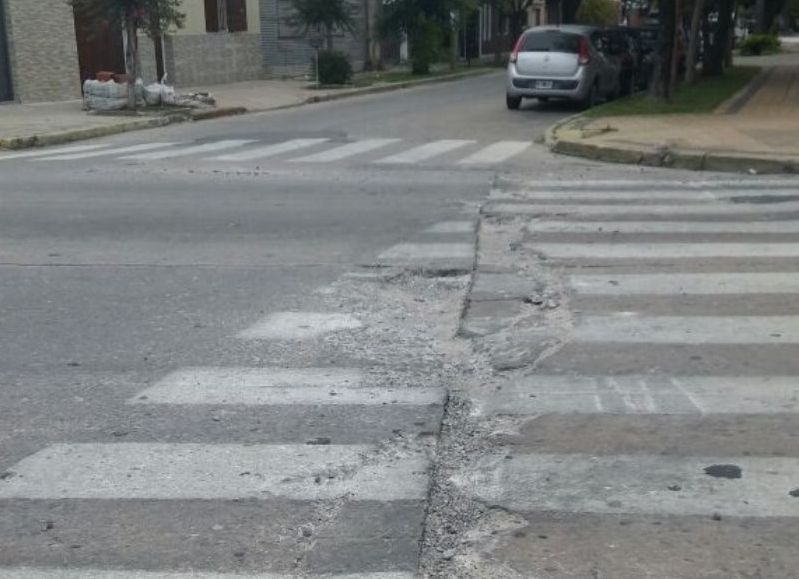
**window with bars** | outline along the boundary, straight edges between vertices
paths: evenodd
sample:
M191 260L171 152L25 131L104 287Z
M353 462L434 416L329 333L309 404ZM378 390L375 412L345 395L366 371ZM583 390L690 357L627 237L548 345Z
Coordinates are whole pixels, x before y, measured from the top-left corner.
M205 0L206 32L247 32L247 21L246 0Z

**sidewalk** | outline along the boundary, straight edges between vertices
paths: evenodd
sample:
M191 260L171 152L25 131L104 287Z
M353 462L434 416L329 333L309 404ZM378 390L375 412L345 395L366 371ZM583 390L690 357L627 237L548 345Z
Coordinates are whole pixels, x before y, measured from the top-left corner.
M185 121L198 120L248 112L273 110L361 95L388 91L419 85L446 81L488 72L477 67L474 71L389 83L377 83L359 88L314 89L307 80L262 80L201 87L178 87L178 93L208 91L217 99L217 108L208 110L204 109L188 112L180 109L168 114L115 115L111 116L90 114L82 110L82 104L79 100L54 103L30 104L0 104L0 150L52 145Z
M550 131L550 147L556 152L588 157L596 160L703 170L768 173L799 173L799 51L758 59L738 59L737 64L760 64L768 67L743 94L733 99L714 114L633 116L590 119L576 118Z

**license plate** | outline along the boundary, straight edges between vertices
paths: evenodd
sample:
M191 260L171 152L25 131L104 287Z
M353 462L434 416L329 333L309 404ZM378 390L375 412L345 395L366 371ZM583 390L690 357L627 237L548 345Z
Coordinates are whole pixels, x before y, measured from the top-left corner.
M553 85L553 81L536 81L535 84L535 88L540 89L552 89Z

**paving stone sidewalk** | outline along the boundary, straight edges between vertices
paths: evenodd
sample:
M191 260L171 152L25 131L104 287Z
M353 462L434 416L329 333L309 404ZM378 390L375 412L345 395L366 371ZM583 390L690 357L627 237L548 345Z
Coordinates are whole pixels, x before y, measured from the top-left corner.
M692 114L614 117L588 120L579 118L550 131L550 145L556 152L578 155L605 161L695 169L756 172L761 173L799 173L799 51L781 54L779 59L763 62L768 66L755 81L760 86L740 99L732 99L732 105L723 106L714 114Z

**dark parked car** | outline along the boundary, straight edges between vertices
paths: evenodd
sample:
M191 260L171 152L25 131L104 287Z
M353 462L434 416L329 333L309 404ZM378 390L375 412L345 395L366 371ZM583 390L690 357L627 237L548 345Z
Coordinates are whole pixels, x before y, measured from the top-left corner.
M619 61L621 93L627 95L641 89L647 88L653 73L654 65L654 57L650 42L651 38L640 29L624 27L615 27L606 30L606 52Z

